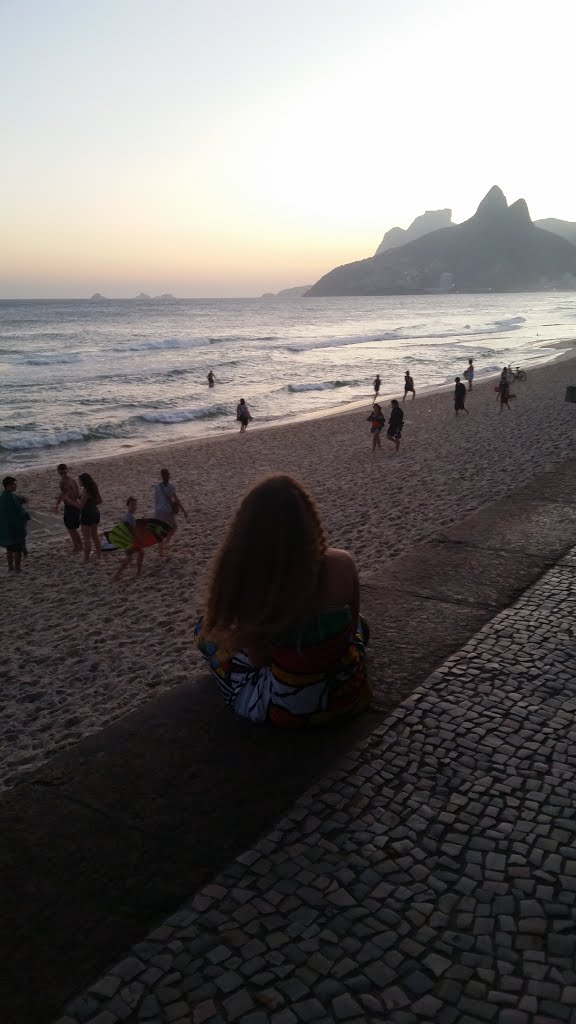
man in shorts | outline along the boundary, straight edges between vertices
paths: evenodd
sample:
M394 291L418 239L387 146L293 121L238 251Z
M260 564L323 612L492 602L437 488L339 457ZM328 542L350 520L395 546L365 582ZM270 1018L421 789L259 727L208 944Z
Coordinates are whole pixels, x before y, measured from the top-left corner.
M387 438L390 442L394 444L397 452L399 450L403 424L404 415L403 411L400 407L398 401L394 399L391 403L391 411L388 423Z
M412 399L415 400L415 390L414 381L408 369L405 373L404 394L403 402L405 401L408 393L412 392Z
M378 373L373 382L373 384L375 399L378 397L381 386L381 379Z
M53 511L57 513L61 502L64 502L64 524L69 533L72 543L74 553L82 551L82 543L79 531L81 513L79 508L69 502L77 502L80 497L80 490L77 482L68 472L67 464L61 464L56 468L60 478L60 493L56 500Z

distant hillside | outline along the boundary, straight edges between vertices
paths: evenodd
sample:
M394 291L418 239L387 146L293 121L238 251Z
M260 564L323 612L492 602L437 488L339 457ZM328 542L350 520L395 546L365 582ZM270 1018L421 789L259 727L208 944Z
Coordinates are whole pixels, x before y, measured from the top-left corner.
M537 227L532 222L525 202L522 198L509 207L501 188L494 186L482 201L474 215L462 224L436 230L406 244L372 257L336 268L321 278L307 294L311 296L396 294L446 290L465 292L543 290L558 286L576 288L576 247L557 235Z
M534 222L536 227L546 230L566 239L572 244L576 245L576 222L571 222L553 218L549 218L539 220Z
M395 227L386 232L375 254L376 255L405 244L433 231L443 228L453 226L451 209L444 209L435 211L427 211L416 218L407 229Z
M306 294L312 286L308 284L304 286L297 286L281 290L277 293L264 293L261 297L266 299L279 298L299 298Z

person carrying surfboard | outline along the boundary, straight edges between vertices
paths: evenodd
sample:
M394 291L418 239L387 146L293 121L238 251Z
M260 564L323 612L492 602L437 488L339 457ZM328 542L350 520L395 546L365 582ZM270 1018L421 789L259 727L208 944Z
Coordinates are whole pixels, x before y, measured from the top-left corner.
M131 563L132 554L136 553L137 557L137 576L141 576L144 555L144 551L138 542L138 531L136 518L137 500L133 497L128 497L126 504L126 512L123 517L123 522L134 536L134 546L127 551L115 575L115 579L119 578L121 574Z
M187 519L187 513L178 496L174 485L170 481L170 470L163 468L161 472L161 482L155 485L154 489L155 507L155 518L164 522L171 528L164 540L159 546L159 555L169 545L177 529L176 515L181 512Z

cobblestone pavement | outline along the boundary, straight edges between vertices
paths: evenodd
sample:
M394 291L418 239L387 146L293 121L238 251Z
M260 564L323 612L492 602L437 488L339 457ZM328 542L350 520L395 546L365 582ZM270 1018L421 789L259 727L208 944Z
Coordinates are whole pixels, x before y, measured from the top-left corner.
M137 1022L149 1024L286 1024L338 1022L546 1024L576 1020L576 549L543 577L515 605L498 615L389 716L385 724L307 792L274 830L232 864L64 1011L59 1024Z

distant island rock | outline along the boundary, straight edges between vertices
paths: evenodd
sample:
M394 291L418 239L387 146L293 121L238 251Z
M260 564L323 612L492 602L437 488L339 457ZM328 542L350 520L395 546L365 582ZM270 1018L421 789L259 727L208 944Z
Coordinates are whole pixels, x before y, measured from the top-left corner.
M443 227L375 256L338 267L322 277L308 292L308 296L329 296L407 294L446 291L468 292L546 290L557 287L576 288L576 246L558 235L538 227L531 220L526 203L522 198L509 206L502 190L495 185L483 199L474 215L462 224Z
M97 292L92 295L91 294L90 301L96 300L99 301L108 301L107 297L102 294Z
M135 298L136 301L150 301L152 297L148 294L143 292L140 292Z
M265 293L260 297L263 299L286 298L298 298L303 296L310 290L312 286L308 284L303 286L297 286L281 290L277 293Z
M164 293L153 297L153 301L168 302L172 301L176 301L175 296L169 293Z
M395 227L386 232L375 254L376 255L405 244L433 231L448 227L455 226L452 221L452 209L443 209L442 210L428 211L414 219L407 229Z

